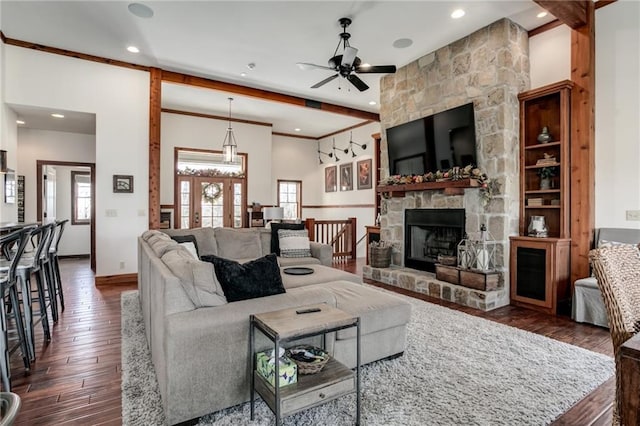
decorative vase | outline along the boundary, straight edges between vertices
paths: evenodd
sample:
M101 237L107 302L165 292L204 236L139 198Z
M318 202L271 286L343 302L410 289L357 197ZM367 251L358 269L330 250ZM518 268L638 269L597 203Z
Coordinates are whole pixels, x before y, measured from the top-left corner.
M528 230L528 235L534 237L548 237L548 229L546 225L544 216L531 216L529 225Z
M549 134L548 127L544 126L541 132L538 136L537 138L538 142L543 143L547 143L551 141L551 135Z
M542 190L551 189L551 179L549 178L541 178L540 185L540 189Z

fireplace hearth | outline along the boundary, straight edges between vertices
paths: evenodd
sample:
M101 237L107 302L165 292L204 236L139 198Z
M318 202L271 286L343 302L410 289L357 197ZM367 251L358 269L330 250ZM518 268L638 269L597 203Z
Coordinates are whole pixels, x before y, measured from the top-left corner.
M456 256L457 246L465 234L465 209L406 209L405 214L404 231L405 237L404 266L430 272L435 272L435 264L439 255L446 256Z

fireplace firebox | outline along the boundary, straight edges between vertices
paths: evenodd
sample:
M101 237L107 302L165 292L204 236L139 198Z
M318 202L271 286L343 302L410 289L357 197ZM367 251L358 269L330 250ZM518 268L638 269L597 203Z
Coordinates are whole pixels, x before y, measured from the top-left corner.
M439 255L456 256L457 246L464 236L465 230L465 209L406 209L405 213L404 232L405 236L404 265L407 267L431 272L435 272L435 264Z

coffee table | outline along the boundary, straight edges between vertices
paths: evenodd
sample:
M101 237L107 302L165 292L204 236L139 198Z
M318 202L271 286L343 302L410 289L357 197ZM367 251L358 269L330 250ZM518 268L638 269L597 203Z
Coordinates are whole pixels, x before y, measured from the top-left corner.
M280 426L282 418L352 393L356 393L356 425L360 425L360 318L325 304L317 304L263 313L250 316L250 335L251 383L250 387L251 421L254 417L255 392L257 392L275 414L276 426ZM320 373L308 375L298 375L297 383L288 385L281 389L279 385L279 362L275 362L275 378L273 386L256 371L255 332L256 328L273 342L275 354L278 354L281 346L296 340L321 335L325 345L325 334L356 326L356 367L354 372L332 357ZM318 309L320 311L297 314L297 310Z

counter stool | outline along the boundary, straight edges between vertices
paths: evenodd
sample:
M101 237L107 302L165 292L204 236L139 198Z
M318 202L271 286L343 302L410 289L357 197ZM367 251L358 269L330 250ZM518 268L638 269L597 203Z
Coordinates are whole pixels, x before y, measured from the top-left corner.
M0 237L0 249L5 258L15 248L9 264L5 271L0 271L0 291L2 299L0 307L0 326L1 330L0 343L0 369L2 383L4 391L9 392L11 388L10 359L9 335L8 309L11 305L11 315L13 316L24 364L26 370L30 370L30 356L21 308L18 296L18 283L19 277L17 272L18 265L30 236L35 227L28 227ZM7 302L7 295L10 301Z

